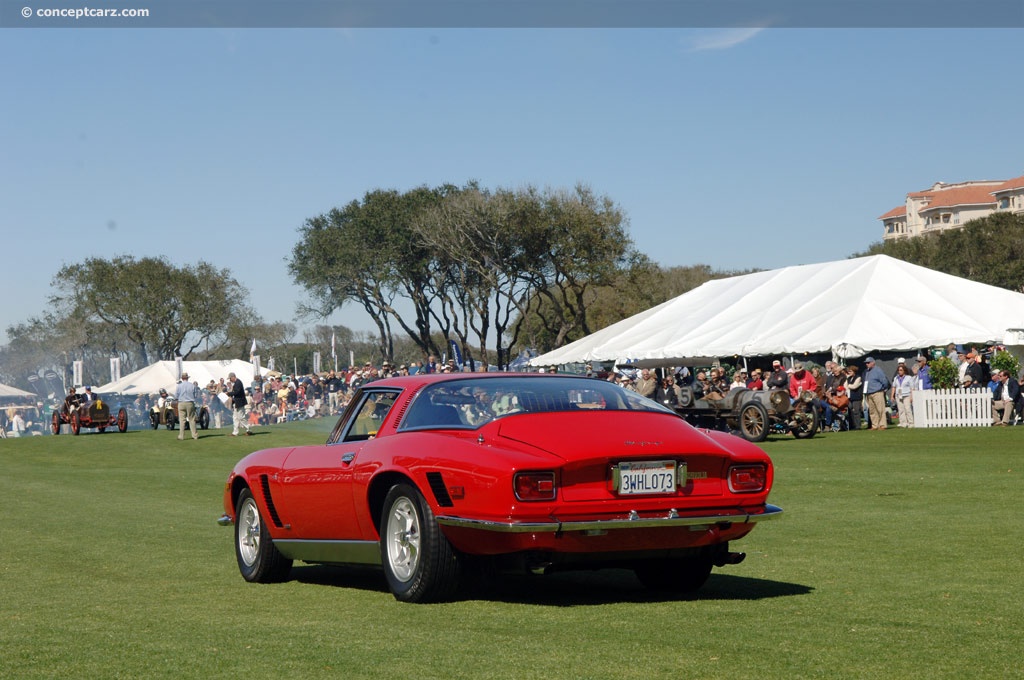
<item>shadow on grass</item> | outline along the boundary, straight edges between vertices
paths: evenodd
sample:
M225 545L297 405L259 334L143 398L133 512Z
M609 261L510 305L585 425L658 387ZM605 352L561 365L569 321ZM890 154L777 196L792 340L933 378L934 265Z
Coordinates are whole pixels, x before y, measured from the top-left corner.
M703 587L692 593L683 594L649 590L642 586L630 570L609 569L593 572L567 572L540 577L524 576L505 577L489 591L475 593L476 598L513 603L561 607L629 603L716 600L757 600L810 594L814 589L804 585L714 573Z
M745 601L806 595L813 592L813 588L805 585L717 573L713 573L705 585L695 593L681 594L648 590L639 583L631 570L607 569L596 571L563 572L544 576L520 575L506 575L495 577L487 584L475 584L467 588L456 597L456 601L472 600L560 607L631 603L712 600L722 601L733 600ZM347 567L316 565L305 565L292 568L292 579L300 583L387 593L388 589L381 570L368 567Z

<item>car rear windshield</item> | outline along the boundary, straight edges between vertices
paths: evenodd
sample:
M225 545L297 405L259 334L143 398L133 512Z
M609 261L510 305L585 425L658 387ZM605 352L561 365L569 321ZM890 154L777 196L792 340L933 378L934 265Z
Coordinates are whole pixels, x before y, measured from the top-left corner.
M477 427L497 418L519 413L560 412L598 410L672 412L654 401L609 382L594 379L539 375L535 377L518 377L483 379L460 379L429 385L415 398L403 420L402 429L433 427Z

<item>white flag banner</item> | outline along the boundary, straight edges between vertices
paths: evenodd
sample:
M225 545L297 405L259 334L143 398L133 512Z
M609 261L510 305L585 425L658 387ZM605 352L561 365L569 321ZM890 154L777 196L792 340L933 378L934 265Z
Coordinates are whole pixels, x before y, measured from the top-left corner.
M110 357L110 370L111 382L115 382L121 380L121 363L119 357Z
M254 378L260 377L260 356L253 354L251 357L251 363L253 367L254 374Z
M183 358L179 356L175 358L177 380L181 381L181 375L183 371Z
M73 375L72 382L73 386L79 386L83 385L83 361L77 360L73 361L72 368Z
M318 375L321 371L321 355L319 351L313 352L313 372Z
M251 357L255 356L257 349L256 343L256 339L254 338L251 345L250 354Z

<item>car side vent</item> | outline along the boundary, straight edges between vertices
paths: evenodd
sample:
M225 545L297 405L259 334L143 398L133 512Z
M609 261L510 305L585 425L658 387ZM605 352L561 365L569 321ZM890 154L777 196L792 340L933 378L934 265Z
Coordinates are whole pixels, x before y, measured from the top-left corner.
M260 476L260 481L264 499L272 520L276 527L284 527L279 516L273 499L271 494L268 475L265 474Z
M446 487L441 472L428 472L426 476L437 503L443 507L452 507L454 504L450 496Z
M408 407L408 400L398 408L395 414L394 423L400 423Z

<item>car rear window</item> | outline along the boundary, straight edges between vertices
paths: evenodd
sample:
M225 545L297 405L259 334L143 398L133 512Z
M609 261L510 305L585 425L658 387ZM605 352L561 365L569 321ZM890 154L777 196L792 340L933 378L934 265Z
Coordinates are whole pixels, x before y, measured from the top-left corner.
M403 420L401 429L452 427L477 427L497 418L522 413L555 412L573 412L595 410L672 412L654 401L612 383L594 379L539 375L535 377L520 377L452 380L427 386L415 398Z

